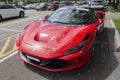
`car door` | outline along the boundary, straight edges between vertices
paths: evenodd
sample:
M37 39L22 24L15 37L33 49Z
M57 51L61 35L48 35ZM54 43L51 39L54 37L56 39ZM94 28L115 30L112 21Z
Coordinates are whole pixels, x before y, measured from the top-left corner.
M12 14L15 14L12 16L19 16L19 14L22 9L18 8L14 6L12 6L11 10Z
M0 15L1 15L3 19L8 18L10 16L8 11L6 7L6 5L0 5Z
M9 17L13 17L18 16L18 14L17 10L14 6L10 5L5 6L7 7L7 10L9 14Z

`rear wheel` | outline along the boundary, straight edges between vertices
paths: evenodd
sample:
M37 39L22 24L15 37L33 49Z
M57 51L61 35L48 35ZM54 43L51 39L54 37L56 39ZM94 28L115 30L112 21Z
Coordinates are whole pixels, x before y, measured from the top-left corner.
M92 58L95 52L95 48L96 40L96 36L92 45L91 57Z
M25 13L24 12L20 12L19 15L19 17L24 17Z
M39 11L39 9L36 9L36 11Z
M93 45L91 55L91 59L93 57L95 49L94 44Z
M49 9L48 9L49 11L51 10Z
M42 12L43 11L46 9L42 8Z
M92 46L90 57L90 59L87 63L86 65L88 65L92 62L95 51L95 46L96 40L93 41L95 41Z

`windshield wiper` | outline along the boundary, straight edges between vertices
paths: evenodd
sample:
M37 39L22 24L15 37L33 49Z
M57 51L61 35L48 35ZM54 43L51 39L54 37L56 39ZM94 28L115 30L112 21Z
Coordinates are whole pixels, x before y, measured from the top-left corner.
M70 24L68 23L57 21L53 21L53 23L57 23L66 24Z

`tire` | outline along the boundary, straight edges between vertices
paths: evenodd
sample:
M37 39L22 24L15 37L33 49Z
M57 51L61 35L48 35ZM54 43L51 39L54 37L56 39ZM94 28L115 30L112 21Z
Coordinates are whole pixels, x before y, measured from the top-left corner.
M45 11L47 9L43 7L42 10L43 11Z
M39 11L39 9L36 9L36 11Z
M94 54L95 48L94 44L95 45L94 43L92 47L91 57L92 59Z
M40 9L43 11L44 11L44 8Z
M19 16L20 18L24 17L25 14L22 10L19 14Z
M0 23L2 20L2 16L0 14Z
M91 57L92 59L95 52L95 48L96 40L96 36L92 45Z
M51 10L49 9L48 9L49 11Z

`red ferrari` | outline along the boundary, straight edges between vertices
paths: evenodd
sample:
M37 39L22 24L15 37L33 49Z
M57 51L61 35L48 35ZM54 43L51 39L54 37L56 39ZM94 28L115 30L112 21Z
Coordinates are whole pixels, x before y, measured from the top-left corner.
M103 29L104 19L104 15L105 15L104 11L97 11L93 9L85 7L71 6L67 6L69 7L64 7L60 8L54 12L50 15L45 16L43 20L37 20L28 25L21 34L19 38L20 39L17 39L16 43L18 47L18 54L19 58L23 61L39 68L40 68L51 71L62 71L75 69L83 67L91 58L93 50L94 41L97 33L101 32Z

